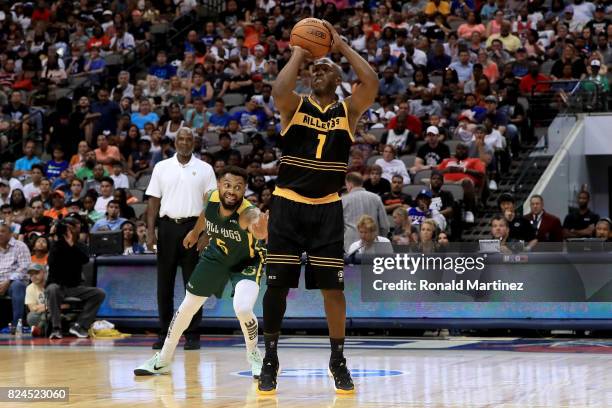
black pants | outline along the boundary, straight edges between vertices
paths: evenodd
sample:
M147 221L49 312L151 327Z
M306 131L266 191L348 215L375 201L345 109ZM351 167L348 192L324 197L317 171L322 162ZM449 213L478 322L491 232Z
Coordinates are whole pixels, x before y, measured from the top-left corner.
M195 226L196 220L178 224L168 218L160 218L158 226L157 259L157 295L160 324L160 337L165 338L174 313L174 291L177 266L181 267L184 287L186 286L198 260L198 254L195 246L188 250L183 247L183 240L188 232ZM202 317L202 309L200 308L193 318L185 334L186 338L194 338L199 336L198 330Z
M76 297L81 299L84 303L83 311L78 315L77 323L87 331L94 321L100 306L103 302L105 298L105 292L101 289L94 287L79 286L75 287L66 287L53 283L48 285L45 290L47 301L48 309L51 316L52 327L55 329L61 328L61 312L60 307L62 302L65 297Z

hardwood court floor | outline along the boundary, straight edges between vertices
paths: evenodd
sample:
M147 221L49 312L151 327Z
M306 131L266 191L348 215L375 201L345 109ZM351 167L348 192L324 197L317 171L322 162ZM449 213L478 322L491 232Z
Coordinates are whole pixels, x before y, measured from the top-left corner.
M336 397L330 379L326 376L327 351L324 338L291 338L281 345L280 356L284 374L280 377L278 397L258 398L255 392L255 383L249 376L243 348L237 345L218 347L204 347L199 352L177 349L172 375L134 378L132 370L153 354L151 348L131 345L119 347L108 341L75 341L62 347L21 344L0 347L0 386L66 386L70 388L70 401L66 403L0 403L0 407L32 407L133 408L226 407L265 408L288 407L328 408L379 407L383 408L460 407L476 408L485 407L612 407L612 355L604 353L513 352L485 350L443 349L431 341L420 346L394 346L382 348L383 341L374 341L361 348L347 350L348 364L354 375L357 392L354 396ZM454 340L459 347L467 343Z

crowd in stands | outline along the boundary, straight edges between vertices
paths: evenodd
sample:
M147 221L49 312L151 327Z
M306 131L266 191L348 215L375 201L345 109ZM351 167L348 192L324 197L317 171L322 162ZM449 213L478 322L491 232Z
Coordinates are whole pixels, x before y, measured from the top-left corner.
M195 155L219 170L228 164L246 167L249 175L247 198L265 211L269 205L280 160L280 120L270 91L276 77L291 57L290 32L296 21L311 16L328 20L380 75L379 98L358 123L343 200L346 214L347 254L375 241L412 245L422 249L460 239L463 225L474 223L486 199L534 137L533 128L540 113L562 105L576 88L603 96L609 92L608 73L612 59L612 32L608 2L575 0L441 0L379 1L329 0L226 0L216 18L200 17L206 1L186 0L39 0L35 2L1 2L0 7L0 212L15 241L25 242L32 262L44 265L56 220L68 217L78 222L80 240L86 242L91 231L123 230L125 255L147 252L143 193L155 164L174 155L173 142L180 128L191 128L195 136ZM500 201L500 216L492 220L492 236L506 240L521 239L531 246L536 242L595 236L610 239L610 220L569 215L563 223L543 210L543 198L531 198L531 213L523 217L512 196ZM331 53L331 59L341 67L342 83L336 90L339 101L349 96L358 78L345 57ZM307 65L301 69L296 92L310 93L310 71ZM187 26L185 32L168 43L163 40ZM161 45L153 32L164 28ZM9 275L0 268L0 285ZM28 279L22 266L20 279ZM589 208L580 206L580 216Z

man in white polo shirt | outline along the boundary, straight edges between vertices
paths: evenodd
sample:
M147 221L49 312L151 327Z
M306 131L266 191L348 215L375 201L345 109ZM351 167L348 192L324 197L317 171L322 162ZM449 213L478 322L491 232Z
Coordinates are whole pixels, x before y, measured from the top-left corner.
M149 185L146 192L148 198L147 221L148 235L147 248L157 248L157 294L160 323L159 340L153 345L153 349L162 349L174 312L174 287L177 267L181 266L183 282L186 286L198 260L198 255L196 247L187 250L182 246L183 239L194 226L203 206L204 195L207 191L215 189L217 184L213 169L211 166L193 156L194 136L189 128L180 128L175 141L176 154L171 158L159 162L155 165ZM198 329L202 317L201 308L194 316L189 327L185 332L185 350L195 350L200 348ZM158 227L158 235L154 234L156 223Z

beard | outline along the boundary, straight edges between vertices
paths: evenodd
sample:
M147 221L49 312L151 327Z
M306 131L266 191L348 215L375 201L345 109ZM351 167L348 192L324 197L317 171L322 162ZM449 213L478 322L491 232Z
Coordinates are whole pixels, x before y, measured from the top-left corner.
M220 200L222 205L226 210L233 211L237 210L237 209L240 205L242 201L241 197L237 199L235 204L231 205L227 203L224 196L222 195L220 195Z

